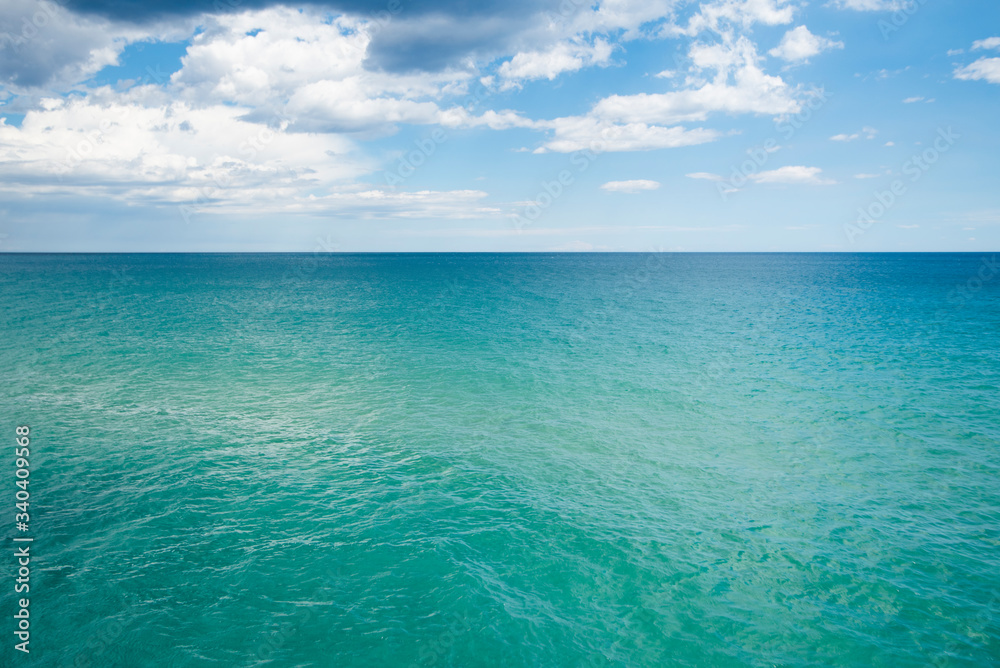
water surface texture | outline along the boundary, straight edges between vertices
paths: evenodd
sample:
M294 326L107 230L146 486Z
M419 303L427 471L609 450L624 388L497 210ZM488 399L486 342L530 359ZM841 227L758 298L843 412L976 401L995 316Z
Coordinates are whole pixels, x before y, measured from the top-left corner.
M808 254L324 255L0 255L0 404L11 447L17 423L32 429L32 654L14 656L13 586L2 586L4 666L983 666L1000 664L1000 279L993 256ZM13 451L5 451L7 514L2 578L13 574Z

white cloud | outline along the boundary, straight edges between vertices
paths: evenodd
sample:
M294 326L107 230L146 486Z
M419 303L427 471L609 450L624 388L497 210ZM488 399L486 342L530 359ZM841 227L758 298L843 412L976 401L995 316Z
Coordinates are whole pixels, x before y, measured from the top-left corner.
M149 106L139 103L131 96L117 96L102 88L86 99L50 100L43 109L27 113L20 127L0 126L0 165L6 181L28 185L39 182L58 183L60 188L106 188L127 193L141 191L159 201L178 202L197 197L195 190L204 186L222 191L262 189L278 193L298 182L302 187L325 185L370 171L352 156L354 144L340 136L293 133L240 119L248 111L244 108L223 106L194 109L182 101Z
M535 153L551 151L565 153L587 150L597 153L648 150L694 145L715 140L720 135L716 131L698 128L688 130L681 126L665 127L640 123L617 124L605 122L590 116L558 118L546 123L554 132L553 138L545 142Z
M455 128L460 127L487 127L494 130L501 130L513 128L533 128L537 129L547 127L546 122L542 121L534 121L525 118L518 113L510 110L495 111L491 110L484 111L479 117L471 114L464 108L455 106L442 111L438 115L437 120L442 126Z
M304 85L320 81L342 81L360 75L370 37L360 29L360 22L340 17L327 24L311 13L276 7L271 9L209 17L207 29L194 37L182 60L183 68L172 76L173 82L204 99L222 99L234 102L266 102L266 95L276 93L289 94Z
M59 193L87 196L113 196L127 202L185 206L195 210L256 213L273 212L370 217L463 217L493 215L496 211L478 203L487 194L480 191L452 191L386 192L359 185L356 178L372 172L375 164L357 155L355 143L337 134L291 133L283 127L245 120L246 108L223 106L193 108L185 102L165 102L161 105L143 104L138 99L149 90L135 90L119 96L106 89L95 90L89 98L49 99L42 109L27 113L19 128L0 123L0 176L9 195L32 196Z
M827 185L835 183L835 181L820 177L822 170L817 167L795 166L787 166L775 170L765 171L749 175L749 180L759 183L772 184L793 184L816 185Z
M372 67L372 31L366 19L282 6L199 17L173 29L191 42L178 70L164 86L137 86L116 93L109 88L83 89L81 96L35 105L19 128L0 124L0 174L7 190L29 196L50 192L113 196L130 203L176 204L197 201L205 209L236 211L298 211L329 214L463 217L492 214L481 191L387 192L359 182L379 167L358 150L357 140L392 133L398 124L442 125L447 128L527 128L549 133L536 152L635 151L694 145L718 139L720 131L681 124L702 122L714 114L761 114L777 116L799 112L801 91L764 72L755 43L738 33L756 24L790 24L797 6L788 0L720 0L704 3L685 28L664 25L683 4L677 0L606 0L596 8L577 2L580 9L548 24L523 30L493 75L472 60L433 72L390 72ZM689 50L690 67L678 65L667 92L607 96L582 115L533 121L512 110L472 111L456 103L478 79L491 89L516 87L520 82L608 64L616 41L669 30L696 38ZM0 68L19 86L44 73L46 85L75 85L116 60L126 44L163 33L159 27L124 27L53 6L57 15L47 30L15 49L0 48ZM17 21L38 3L33 0L9 0L0 11L0 19ZM827 49L837 44L811 34L800 29Z
M803 62L825 50L837 48L841 49L845 48L843 42L835 41L812 34L806 26L802 25L786 32L778 46L772 49L768 53L773 56L791 62Z
M849 142L859 139L863 134L866 139L874 139L878 132L877 129L868 126L862 128L861 133L854 133L850 134L844 133L837 134L830 137L830 141L845 142Z
M660 188L661 183L651 180L627 180L625 181L614 181L608 182L599 187L607 192L633 193L655 190Z
M595 9L591 9L591 5L580 0L572 0L558 5L560 9L574 4L584 9L567 17L566 26L576 34L595 33L610 33L624 30L624 39L632 39L640 36L640 28L645 24L649 24L670 16L678 4L677 0L602 0Z
M365 20L344 16L328 19L319 13L280 7L215 17L206 31L194 37L180 68L170 79L173 93L194 105L227 104L245 105L255 121L277 116L288 120L292 130L319 133L353 133L362 138L392 133L398 124L440 124L449 127L487 127L498 130L536 125L512 111L486 111L477 117L461 106L442 107L442 101L464 95L477 74L471 69L435 72L395 73L365 69L372 33ZM506 69L507 75L531 78L544 75L543 69L531 70ZM611 46L601 40L594 40L593 53L610 53ZM493 78L485 78L487 84L493 85Z
M876 79L881 80L897 76L909 70L911 66L907 66L896 70L889 70L885 68L873 73Z
M902 100L903 104L910 104L923 101L925 98L921 96L916 96L912 97L909 97Z
M280 210L284 212L296 212L337 217L366 218L396 218L407 219L442 218L459 219L491 217L501 214L501 209L483 205L480 201L489 194L480 190L395 192L377 189L348 193L334 193L320 197L306 197Z
M1000 84L1000 58L996 57L991 58L983 57L968 65L956 68L953 73L954 78L961 80L984 80L990 83ZM972 50L993 49L1000 49L1000 37L992 37L973 42Z
M576 71L588 66L599 65L607 65L614 47L602 39L595 39L593 44L565 42L555 44L543 51L519 52L509 61L503 63L496 73L504 80L501 89L505 90L517 87L523 81L543 78L552 80L562 73Z
M703 121L716 112L734 115L750 113L777 116L800 112L799 90L791 88L779 77L765 74L759 66L760 58L753 43L745 36L712 44L696 42L690 47L691 71L680 89L664 93L642 93L630 95L612 95L599 100L586 115L565 117L535 123L536 129L549 128L555 137L544 143L540 151L570 152L600 145L604 151L642 150L690 145L714 140L721 133L702 128L688 130L677 124ZM706 73L712 78L701 78Z
M792 21L796 7L787 0L717 0L719 1L702 4L698 13L691 18L686 29L675 29L675 33L694 36L706 30L722 34L731 34L731 27L736 26L748 28L755 23L761 23L765 25L784 25Z
M747 181L763 184L789 184L812 185L828 185L837 183L833 180L820 177L822 170L817 167L795 166L788 166L773 170L758 172L747 175ZM724 177L716 174L703 172L685 174L689 178L721 182L726 181ZM730 189L725 192L736 192L736 189Z
M969 65L955 70L954 77L961 80L984 80L990 83L1000 84L1000 58L982 58Z
M206 30L195 36L182 61L182 68L170 78L177 95L193 104L240 104L253 109L257 117L279 113L289 119L295 129L319 132L357 132L381 134L392 132L396 123L431 124L441 120L438 100L450 94L461 93L474 75L469 71L447 71L435 73L396 74L364 69L371 37L364 20L343 16L330 20L315 11L298 11L284 6L267 9L212 17Z
M440 121L440 109L435 102L413 100L381 95L372 96L357 80L339 81L325 80L306 85L292 93L284 112L296 120L295 124L298 129L326 132L356 132L377 130L388 131L397 123L430 124Z
M711 113L722 112L731 114L750 113L777 115L797 112L801 108L787 84L778 77L765 75L757 64L757 55L752 42L741 37L736 44L729 47L695 45L692 49L692 57L698 67L716 69L717 73L713 80L695 88L659 94L613 95L600 100L591 112L596 116L609 121L632 123L671 123L687 121L704 121Z
M888 147L892 147L895 146L895 143L891 141L889 141L885 143L884 146Z
M987 49L1000 49L1000 37L991 37L986 39L975 41L972 46L972 50Z

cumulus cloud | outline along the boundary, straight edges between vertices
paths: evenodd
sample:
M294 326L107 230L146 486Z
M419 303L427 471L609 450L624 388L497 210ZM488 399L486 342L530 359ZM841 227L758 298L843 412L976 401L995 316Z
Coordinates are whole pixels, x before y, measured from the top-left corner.
M543 12L531 27L518 34L512 41L514 55L500 64L497 72L502 90L515 88L525 81L536 79L553 79L564 72L573 72L587 67L608 65L616 46L613 41L620 43L654 34L665 24L669 24L677 7L681 4L678 0L604 0L595 6L582 0L560 0L556 9Z
M374 68L392 71L434 71L451 67L471 56L493 57L509 52L519 36L531 31L542 21L545 13L557 10L561 0L511 0L507 2L468 2L464 0L303 0L293 5L313 14L345 14L366 19L372 24L369 56ZM289 5L283 0L152 0L142 2L123 2L119 0L62 0L74 11L85 15L142 25L161 19L198 18L208 14L220 15L259 11Z
M954 71L954 78L962 80L984 80L990 83L1000 84L1000 58L982 58L966 66L958 68Z
M395 132L398 125L438 125L448 128L528 129L547 133L535 152L634 151L688 146L716 140L723 131L697 126L715 115L785 115L800 112L802 91L765 72L756 45L744 34L756 24L788 25L797 8L790 0L716 0L703 3L683 27L675 22L681 0L607 0L595 6L584 2L480 3L416 0L388 18L368 14L387 5L357 0L321 7L310 1L294 8L264 0L245 0L231 11L216 11L202 1L121 3L116 0L71 0L63 6L52 5L46 30L21 43L8 36L0 55L0 70L9 90L77 87L73 97L48 96L36 91L20 128L0 123L0 174L7 192L27 196L58 192L164 205L196 203L198 209L225 211L290 211L324 215L465 217L495 215L482 190L397 192L364 184L380 165L360 151L359 141ZM493 92L587 68L608 65L620 40L653 35L691 36L687 67L680 63L672 80L659 79L656 92L606 96L581 113L552 119L532 119L510 109L475 110L467 95L480 80ZM122 90L82 87L81 82L117 60L125 45L168 35L190 42L179 68L163 85L133 85ZM811 34L804 26L788 32L779 47L786 60L801 60L839 44ZM36 0L8 0L0 11L0 18L13 25L39 4ZM637 181L607 183L605 189L623 193L656 182ZM168 13L176 17L168 30L155 21Z
M496 210L482 204L482 191L383 192L359 182L376 171L378 164L363 155L354 139L392 131L396 123L501 128L532 125L513 112L491 110L475 115L460 107L441 108L439 100L461 94L474 72L463 70L411 74L373 71L365 67L373 33L369 20L278 8L205 17L203 30L193 37L180 67L163 86L139 85L129 89L91 88L69 98L51 97L35 103L18 127L0 123L0 175L9 196L27 197L55 193L158 205L182 205L196 210L309 212L327 214L457 217L492 215ZM94 51L85 40L77 52L77 73L64 79L74 81L116 61L116 50L81 70L79 54ZM109 23L101 17L68 15L89 33L100 33ZM48 49L38 34L33 43L19 46L41 45L41 53ZM67 34L53 30L53 38Z
M786 32L778 46L770 50L769 54L789 62L804 62L823 51L835 48L844 49L843 42L835 41L812 34L804 24Z
M720 112L732 114L748 113L777 115L797 112L801 107L789 86L779 77L765 74L758 65L759 57L752 42L743 36L731 45L694 45L690 56L699 70L715 70L715 77L701 85L682 90L658 94L614 95L603 99L594 107L594 113L604 119L626 122L652 122L665 123L705 120L710 114Z
M694 36L706 31L732 35L735 27L748 28L755 23L767 25L782 25L792 22L796 7L787 0L719 0L702 4L698 12L690 20L686 28L675 29L669 32Z
M761 70L755 46L744 36L728 44L694 44L690 54L696 72L713 72L711 80L692 79L689 87L665 93L642 93L630 95L612 95L599 100L587 115L559 118L538 126L551 128L555 137L543 145L543 149L562 152L581 150L597 144L604 150L640 150L681 146L711 141L720 136L717 131L700 128L688 130L677 124L688 122L702 122L715 113L783 115L798 112L802 106L792 89L779 77L768 75Z
M369 171L353 156L354 144L340 136L297 134L240 119L246 110L228 105L197 109L179 101L156 105L140 102L137 95L122 98L105 89L87 98L51 99L44 101L43 109L27 113L20 127L0 125L0 168L7 184L57 183L56 189L97 187L101 184L128 193L141 193L161 202L180 202L199 196L195 191L203 186L221 191L265 189L277 193L292 185L322 186Z
M497 73L504 81L502 89L516 88L523 81L543 78L551 80L562 73L576 71L588 66L599 65L606 65L609 61L613 48L608 42L602 39L596 39L592 44L567 42L558 43L545 50L518 53L509 61L502 63Z
M112 196L127 202L178 205L180 209L238 212L303 212L325 215L420 217L467 217L495 213L478 202L487 194L480 191L432 192L386 192L358 186L356 179L375 170L375 165L357 154L355 143L337 134L290 133L281 125L275 128L242 119L245 109L225 105L198 109L177 101L155 106L137 98L149 91L133 92L129 100L102 89L88 99L47 99L42 110L28 112L19 128L0 123L0 174L6 191L23 196L62 193L84 196Z
M204 32L194 37L180 68L170 79L180 98L199 104L235 103L253 108L258 118L279 113L291 118L295 129L318 132L391 132L397 123L428 124L439 122L441 110L435 100L464 88L472 77L469 71L450 71L427 74L397 74L367 70L364 64L371 40L366 21L344 16L329 20L314 14L283 7L216 17Z
M705 3L690 21L686 31L718 30L725 38L722 44L695 43L689 51L694 74L715 70L711 80L690 77L679 91L604 98L585 116L532 122L511 111L491 111L478 115L442 102L462 95L479 74L467 63L418 73L378 69L377 42L396 30L425 31L442 41L469 35L480 28L443 29L441 24L461 15L457 4L439 12L414 10L412 22L424 22L419 30L399 13L386 20L351 15L329 16L308 7L302 11L280 6L201 17L204 28L193 36L180 70L171 76L170 92L194 108L225 104L243 107L248 120L286 119L294 131L356 134L362 138L393 132L397 124L442 124L449 127L529 127L550 131L553 136L542 148L557 151L586 147L603 135L606 150L636 150L687 145L715 139L713 130L678 128L677 123L705 120L712 113L786 114L800 109L793 92L779 77L764 74L755 47L746 37L733 38L731 29L759 22L773 25L790 22L795 8L785 0L722 1ZM505 18L493 26L537 47L519 50L496 68L499 88L511 88L531 79L552 79L562 73L608 63L614 47L605 37L583 37L582 31L621 30L638 35L644 27L671 20L677 1L609 0L596 7L573 2L569 13L550 12L547 27L521 30L506 20L526 13L495 10ZM91 3L88 8L104 16L118 12L114 6ZM182 7L160 7L161 11L187 11ZM92 15L79 20L98 20Z
M609 192L630 193L637 193L643 191L650 191L660 188L661 183L651 180L628 180L624 181L610 181L600 186L601 189Z

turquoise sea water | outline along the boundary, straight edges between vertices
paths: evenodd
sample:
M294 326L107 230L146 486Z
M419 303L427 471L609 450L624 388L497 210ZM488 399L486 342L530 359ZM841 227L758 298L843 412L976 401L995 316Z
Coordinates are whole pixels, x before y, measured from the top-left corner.
M992 255L566 255L0 255L0 405L9 442L0 492L6 546L0 559L3 666L1000 666L1000 274ZM31 426L31 653L14 652L14 426Z

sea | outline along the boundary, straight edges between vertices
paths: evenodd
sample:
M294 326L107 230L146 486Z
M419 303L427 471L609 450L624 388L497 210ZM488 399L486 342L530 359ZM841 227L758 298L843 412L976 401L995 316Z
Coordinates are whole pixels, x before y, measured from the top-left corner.
M305 254L0 254L0 409L3 437L0 663L5 666L571 667L644 666L1000 666L1000 267L994 254ZM17 487L16 428L30 429L29 483ZM30 545L30 594L15 593L18 546ZM20 598L30 599L30 653L16 649ZM15 524L17 490L30 492L24 529Z

